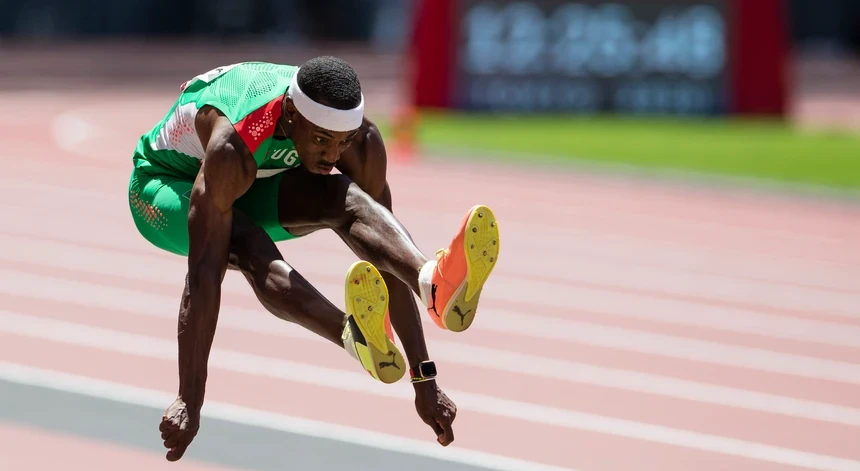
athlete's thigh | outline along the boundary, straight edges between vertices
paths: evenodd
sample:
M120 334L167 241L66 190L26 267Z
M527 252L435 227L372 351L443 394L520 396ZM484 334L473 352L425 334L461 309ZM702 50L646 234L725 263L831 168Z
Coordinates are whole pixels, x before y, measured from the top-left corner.
M234 208L247 216L247 220L260 227L274 242L278 242L291 239L296 237L285 229L281 223L278 212L278 195L284 173L265 178L258 178L251 186L234 204Z
M302 168L298 168L284 173L278 187L278 217L280 224L297 237L321 229L331 227L342 221L346 213L347 195L352 181L342 174L328 175L311 174Z
M267 231L234 204L229 252L228 268L234 270L240 270L247 273L265 273L272 261L284 260L274 241Z
M189 243L188 230L188 217L193 181L164 175L150 175L134 172L129 187L129 203L136 226L145 239L157 247L179 255L187 256ZM273 235L282 240L292 236L278 226L276 210L277 185L270 189L271 184L258 180L249 191L251 197L234 203L231 239L240 238L244 241L252 240L260 249L257 253L267 252L266 256L279 256L273 241ZM258 201L262 204L248 204Z
M135 170L132 174L129 184L129 205L135 225L144 238L158 248L180 255L188 255L188 237L187 222L191 191L193 184L192 180L163 175L151 175Z

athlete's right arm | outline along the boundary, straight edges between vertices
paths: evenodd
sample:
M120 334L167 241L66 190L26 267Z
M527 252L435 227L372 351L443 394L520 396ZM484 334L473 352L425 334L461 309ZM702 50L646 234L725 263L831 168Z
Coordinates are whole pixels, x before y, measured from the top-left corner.
M178 461L197 434L208 372L208 359L219 315L221 285L228 263L233 214L232 207L235 200L247 191L255 179L256 165L248 149L223 114L211 108L204 108L198 115L195 125L205 150L205 155L191 191L188 225L189 245L188 270L178 322L179 394L173 404L166 410L159 428L165 447L169 449L166 458L170 461Z
M217 322L220 305L221 284L227 267L232 223L232 207L235 200L245 193L254 181L256 170L256 163L227 118L215 109L206 108L199 114L196 126L206 153L191 192L188 225L189 244L187 284L188 295L180 313L178 339L179 345L180 395L189 407L201 407L205 390L208 357Z

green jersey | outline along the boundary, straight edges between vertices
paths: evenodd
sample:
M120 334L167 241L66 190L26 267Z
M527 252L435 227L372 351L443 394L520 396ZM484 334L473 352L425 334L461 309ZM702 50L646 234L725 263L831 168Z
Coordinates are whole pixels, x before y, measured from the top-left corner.
M151 173L165 174L194 179L199 169L205 153L195 128L195 119L199 109L207 105L217 108L227 117L252 153L258 169L257 178L268 177L300 165L299 157L292 140L273 137L277 122L282 114L281 101L299 67L258 62L245 62L217 68L193 78L182 85L180 95L164 118L140 138L133 157L135 168Z

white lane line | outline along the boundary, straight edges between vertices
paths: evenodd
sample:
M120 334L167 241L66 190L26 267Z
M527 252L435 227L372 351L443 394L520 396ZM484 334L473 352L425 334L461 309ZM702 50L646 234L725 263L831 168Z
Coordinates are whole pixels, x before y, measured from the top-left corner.
M584 322L544 318L537 324L531 316L498 309L484 309L484 316L493 321L473 324L472 329L507 333L512 335L527 336L541 339L561 341L707 363L851 384L860 384L860 364L771 351L757 348L729 345L716 342L689 339L676 336L645 332Z

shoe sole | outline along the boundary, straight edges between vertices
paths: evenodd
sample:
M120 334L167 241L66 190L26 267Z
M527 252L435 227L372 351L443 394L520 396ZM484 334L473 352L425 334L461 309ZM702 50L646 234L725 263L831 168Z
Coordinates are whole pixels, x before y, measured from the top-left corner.
M466 275L464 280L453 294L444 311L443 321L448 330L455 332L465 331L473 323L482 289L497 263L500 246L500 237L498 224L495 215L491 209L486 206L480 205L473 208L465 224L464 251L466 258Z
M397 382L405 373L405 361L402 354L389 338L386 332L385 321L388 314L388 292L386 283L377 269L367 261L357 261L348 269L345 286L345 303L348 320L354 328L353 332L356 337L356 349L361 363L374 378L386 383Z

